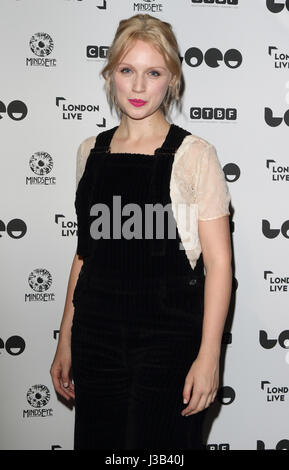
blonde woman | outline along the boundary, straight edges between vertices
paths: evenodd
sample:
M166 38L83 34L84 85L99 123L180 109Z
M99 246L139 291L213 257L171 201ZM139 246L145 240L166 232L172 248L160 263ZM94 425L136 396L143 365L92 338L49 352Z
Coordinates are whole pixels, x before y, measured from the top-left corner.
M220 345L231 292L231 248L228 218L230 195L214 146L207 141L168 121L167 116L171 105L179 102L182 76L177 41L169 24L149 15L136 15L120 22L109 51L107 63L103 71L108 99L120 117L119 125L84 141L79 148L79 159L84 158L85 168L77 187L75 204L78 221L78 243L71 270L57 350L50 370L56 391L67 399L75 398L75 420L74 449L202 449L202 425L206 410L214 400L218 389ZM183 204L191 209L185 215L177 208Z

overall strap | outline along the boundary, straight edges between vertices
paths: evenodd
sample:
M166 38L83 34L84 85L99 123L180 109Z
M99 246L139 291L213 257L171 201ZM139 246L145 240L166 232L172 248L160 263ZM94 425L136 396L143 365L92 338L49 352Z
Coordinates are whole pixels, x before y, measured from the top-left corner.
M96 151L107 151L109 148L112 137L118 126L116 126L112 128L102 132L97 135L95 143L94 148Z

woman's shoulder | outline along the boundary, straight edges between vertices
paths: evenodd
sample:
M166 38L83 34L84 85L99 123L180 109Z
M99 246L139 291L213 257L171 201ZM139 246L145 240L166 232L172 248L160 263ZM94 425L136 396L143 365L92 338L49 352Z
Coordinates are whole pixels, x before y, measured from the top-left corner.
M201 144L206 147L212 145L208 140L201 136L193 133L187 129L180 126L174 123L173 122L174 132L175 134L183 138L181 143L183 143L183 141L190 143L197 142Z
M195 134L179 126L175 125L176 131L181 137L180 144L177 149L177 157L179 157L185 153L187 155L195 158L203 154L205 150L211 147L214 147L212 143L203 137L197 134Z

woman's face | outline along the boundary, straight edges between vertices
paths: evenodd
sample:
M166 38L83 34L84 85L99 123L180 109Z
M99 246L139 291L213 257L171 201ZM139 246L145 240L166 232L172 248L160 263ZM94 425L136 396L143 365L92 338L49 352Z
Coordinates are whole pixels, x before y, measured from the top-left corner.
M136 40L132 48L122 57L120 62L115 67L112 77L115 94L116 99L121 110L132 119L142 119L155 113L159 108L166 94L167 89L172 79L172 74L169 70L161 53L149 43L141 40Z

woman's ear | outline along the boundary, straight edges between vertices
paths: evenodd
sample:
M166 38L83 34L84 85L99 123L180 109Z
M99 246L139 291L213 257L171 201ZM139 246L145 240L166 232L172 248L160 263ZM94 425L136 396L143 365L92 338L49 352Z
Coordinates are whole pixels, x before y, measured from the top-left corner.
M170 87L171 87L175 84L176 78L176 77L177 76L173 75L168 85Z

